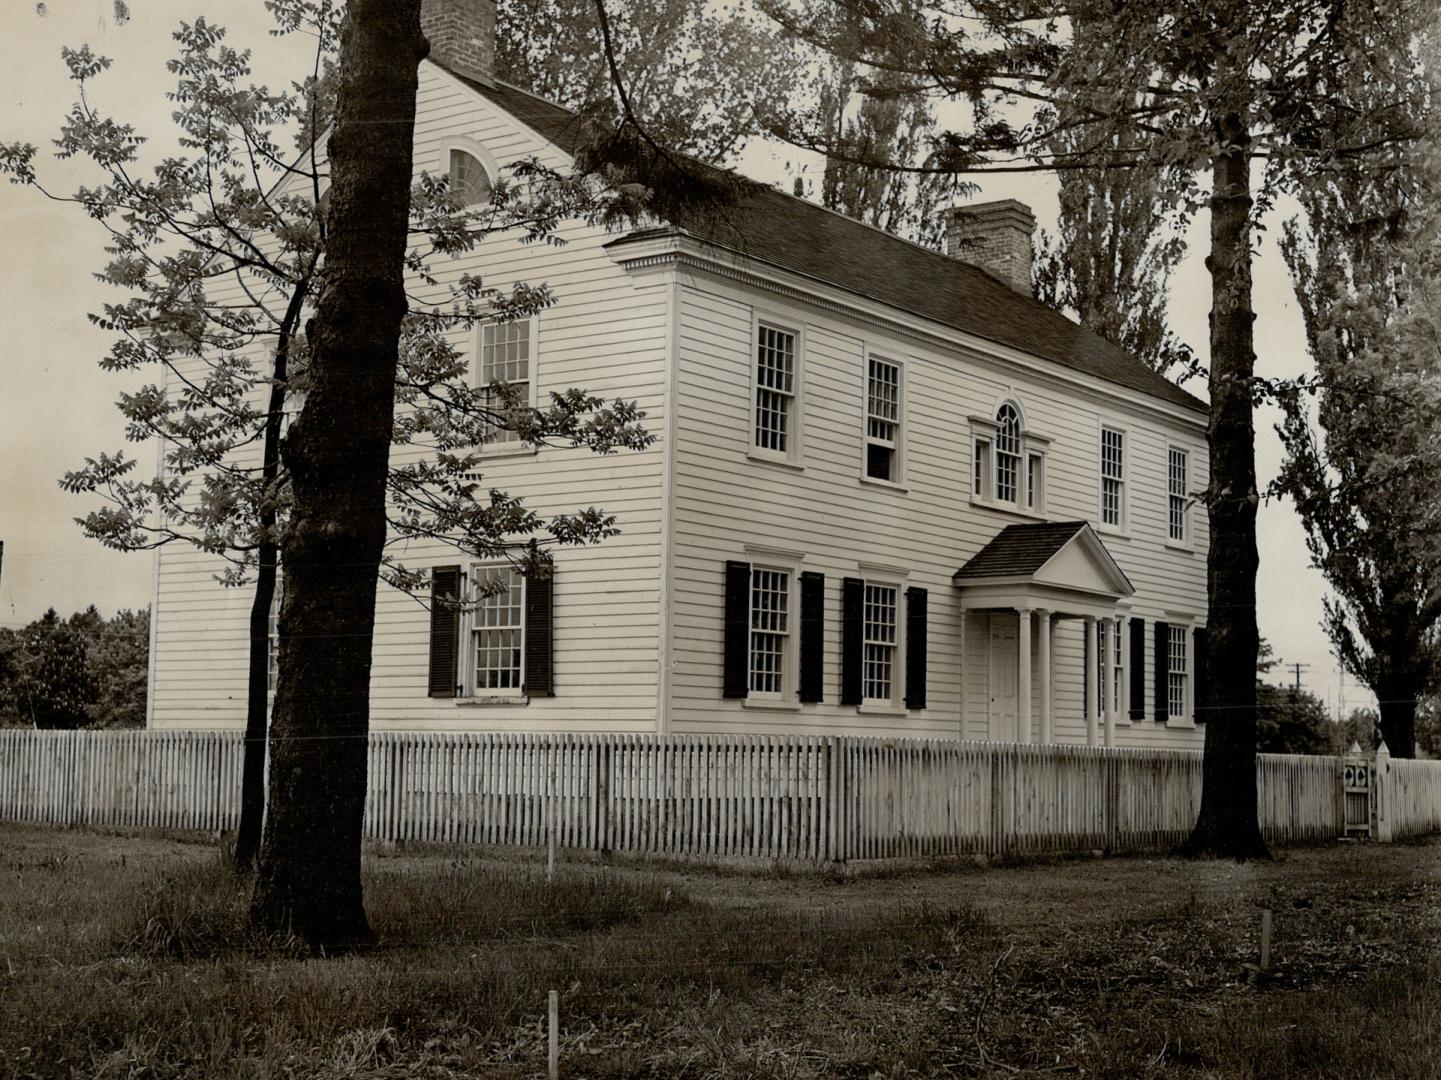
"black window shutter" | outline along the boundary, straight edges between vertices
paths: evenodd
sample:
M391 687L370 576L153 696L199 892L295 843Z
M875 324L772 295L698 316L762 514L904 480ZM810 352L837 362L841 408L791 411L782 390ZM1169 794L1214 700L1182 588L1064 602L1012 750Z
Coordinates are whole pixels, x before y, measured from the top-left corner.
M524 633L525 645L523 690L526 695L534 697L554 697L553 662L553 604L554 576L553 567L545 567L543 576L536 574L528 575L525 580L524 617Z
M927 614L928 596L926 588L912 587L906 590L907 635L905 708L910 709L926 709L927 639Z
M1146 691L1145 668L1145 620L1140 618L1131 618L1130 623L1130 672L1129 676L1130 692L1129 716L1132 721L1143 721L1145 717Z
M1089 673L1092 669L1095 631L1094 624L1088 621L1083 621L1083 663L1081 685L1082 683L1083 706L1082 717L1088 731L1090 722L1091 711L1090 692L1090 678Z
M860 705L863 699L864 580L854 578L844 578L842 590L842 672L841 705Z
M434 698L452 698L457 696L459 645L461 571L459 566L441 566L432 569L428 694Z
M800 642L799 701L806 703L818 703L824 700L824 574L808 571L800 575Z
M749 613L751 568L749 562L727 561L725 568L723 698L746 698L748 694Z
M1159 621L1154 624L1154 666L1155 722L1165 723L1169 717L1169 624Z
M1205 723L1209 713L1208 644L1208 633L1206 627L1195 627L1192 633L1194 648L1194 671L1195 723L1200 724Z

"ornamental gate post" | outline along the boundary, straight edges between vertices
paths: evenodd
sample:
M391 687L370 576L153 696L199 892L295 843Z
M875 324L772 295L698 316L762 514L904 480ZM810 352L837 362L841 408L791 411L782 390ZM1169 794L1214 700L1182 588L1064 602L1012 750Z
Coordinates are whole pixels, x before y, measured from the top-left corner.
M1342 759L1341 777L1343 806L1343 837L1369 838L1372 834L1372 778L1374 761L1363 754L1359 745L1354 742Z

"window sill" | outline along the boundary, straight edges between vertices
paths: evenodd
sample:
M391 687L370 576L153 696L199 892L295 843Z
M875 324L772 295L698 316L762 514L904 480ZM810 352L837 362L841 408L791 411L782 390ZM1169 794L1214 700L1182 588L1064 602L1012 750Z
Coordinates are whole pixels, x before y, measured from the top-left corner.
M859 482L863 485L905 493L909 492L909 486L900 482L886 480L866 475L859 476Z
M1182 719L1168 718L1165 725L1167 729L1188 730L1198 730L1197 726L1192 719L1188 718Z
M743 708L771 711L786 711L797 712L801 710L800 702L789 702L779 699L770 699L764 698L758 699L748 698L741 699Z
M1033 521L1042 522L1049 520L1045 513L1030 509L1022 508L1015 504L986 500L973 495L969 498L970 506Z
M456 700L454 704L459 708L481 708L511 706L524 706L529 704L530 700L529 696L521 695L517 696L500 696L470 697Z
M902 706L898 706L890 703L875 702L866 703L856 706L857 713L861 715L869 715L895 717L904 717L908 715L908 711Z
M1097 524L1095 527L1096 532L1100 535L1120 540L1130 541L1132 537L1128 529L1124 529L1114 526L1110 526Z
M535 446L521 445L515 446L502 445L491 447L483 447L478 455L481 462L537 456L539 448Z
M1195 554L1195 548L1192 544L1171 540L1167 540L1165 544L1166 549L1187 554Z
M802 473L806 468L803 464L789 457L752 449L747 452L747 458L752 461L779 467Z

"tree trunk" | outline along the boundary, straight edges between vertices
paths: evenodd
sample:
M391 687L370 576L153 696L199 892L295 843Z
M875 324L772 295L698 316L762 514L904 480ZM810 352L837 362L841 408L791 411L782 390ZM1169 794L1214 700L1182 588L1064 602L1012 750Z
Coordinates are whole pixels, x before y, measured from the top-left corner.
M369 942L373 938L363 909L360 864L368 737L369 685L377 576L386 533L385 492L401 322L407 306L403 286L418 64L426 49L419 25L420 0L351 0L341 40L337 110L328 148L332 179L326 274L311 332L310 391L283 447L295 501L281 549L287 579L280 616L280 676L272 714L269 806L251 917L262 930L294 933L316 949L332 950Z
M262 543L259 547L257 580L250 617L250 632L247 707L241 782L240 817L236 837L233 865L238 873L245 873L253 868L260 846L265 803L264 778L267 727L269 712L269 617L277 582L277 551L274 543ZM265 434L266 470L270 465L271 437L268 422Z
M1259 826L1256 778L1256 676L1259 642L1256 615L1256 578L1259 562L1255 534L1258 499L1255 474L1252 381L1254 368L1249 171L1249 134L1241 117L1233 115L1219 121L1211 205L1211 249L1206 262L1214 287L1209 339L1211 352L1209 445L1210 479L1207 495L1211 536L1208 564L1208 648L1206 660L1210 697L1205 736L1201 809L1194 830L1182 848L1186 853L1244 859L1269 857Z
M1377 688L1381 735L1392 757L1410 759L1415 758L1415 726L1417 700L1423 686L1399 683Z

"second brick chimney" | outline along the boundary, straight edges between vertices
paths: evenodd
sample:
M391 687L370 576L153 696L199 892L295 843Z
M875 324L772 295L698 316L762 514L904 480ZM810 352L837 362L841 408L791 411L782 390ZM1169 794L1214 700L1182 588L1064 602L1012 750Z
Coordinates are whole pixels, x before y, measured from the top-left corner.
M979 266L1005 281L1018 292L1033 296L1032 267L1032 237L1035 227L1035 218L1029 206L1017 200L1007 199L954 207L946 213L946 253L953 258Z
M496 0L423 0L421 11L421 29L430 43L430 58L450 69L488 85L494 85L495 70Z

